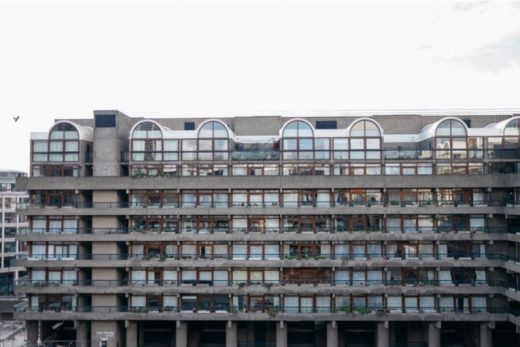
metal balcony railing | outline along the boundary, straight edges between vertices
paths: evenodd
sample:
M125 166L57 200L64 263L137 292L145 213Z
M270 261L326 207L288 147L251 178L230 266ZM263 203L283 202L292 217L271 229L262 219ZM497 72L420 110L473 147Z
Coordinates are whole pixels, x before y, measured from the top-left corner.
M473 199L461 200L441 200L437 199L421 200L401 200L384 199L380 200L362 200L348 201L338 200L334 201L304 200L284 200L280 201L246 202L218 201L208 202L189 202L185 201L181 202L157 203L145 202L128 202L124 201L110 202L70 202L40 203L34 202L27 204L27 207L36 208L96 208L100 209L115 208L228 208L233 207L256 208L267 208L271 207L290 208L308 208L312 207L317 208L344 207L444 207L448 206L453 207L504 207L510 205L520 204L520 202L509 199L493 199L477 200Z
M309 229L300 226L290 227L246 227L242 228L220 227L169 227L167 226L154 228L150 226L136 226L138 227L118 228L38 228L24 227L19 229L20 234L117 234L140 233L173 233L177 234L190 233L208 234L219 233L235 234L236 233L359 233L363 232L368 233L399 233L414 234L466 232L479 233L495 233L499 234L508 233L520 233L520 228L516 227L472 227L466 226L455 227L451 226L423 227L335 227L317 226L313 229Z

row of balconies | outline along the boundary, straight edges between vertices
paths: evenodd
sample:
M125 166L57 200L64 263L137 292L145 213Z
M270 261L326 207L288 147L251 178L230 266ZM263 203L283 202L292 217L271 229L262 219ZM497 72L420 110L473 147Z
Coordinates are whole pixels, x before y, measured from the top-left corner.
M230 292L249 287L258 290L263 288L277 292L293 291L296 287L335 286L340 291L344 291L351 287L364 287L368 289L375 287L385 287L385 292L392 291L391 287L410 287L415 288L420 287L424 288L441 287L449 291L455 287L462 287L466 290L471 287L500 287L515 291L520 290L520 285L507 280L478 280L474 279L452 280L418 280L414 279L400 280L389 279L363 280L349 279L345 280L327 279L305 280L248 280L244 281L232 280L166 280L162 279L146 280L90 280L31 280L27 278L23 278L16 281L17 289L25 291L33 289L59 287L80 287L111 288L118 287L115 291L125 291L125 287L131 292L133 288L140 288L149 289L153 287L173 288L178 287L181 292L183 287L190 292L194 289L206 290L210 287L223 293ZM77 292L89 291L89 288L77 289Z
M163 209L178 208L202 208L259 207L264 208L268 207L295 208L323 208L338 207L342 208L349 207L408 207L413 208L422 207L514 207L520 203L519 201L504 198L504 199L489 198L480 200L469 199L456 201L454 200L438 200L434 199L426 200L391 200L369 201L306 201L299 200L260 202L233 202L229 201L197 202L179 202L159 203L118 201L114 202L79 202L75 201L50 203L39 203L33 202L26 205L29 208L128 208L159 208Z
M128 234L132 233L145 234L200 234L204 235L209 234L240 234L242 239L243 234L253 233L252 234L260 233L279 234L285 233L294 234L330 234L332 233L341 235L355 233L363 234L370 233L372 240L372 235L377 234L419 234L423 235L434 234L462 234L475 233L498 234L515 234L520 233L520 227L474 227L442 226L434 227L430 226L426 227L381 227L377 226L371 227L317 227L313 230L303 227L252 227L246 228L240 227L236 228L228 227L185 227L165 226L160 228L146 227L139 227L113 228L38 228L24 227L19 230L21 235L32 234L50 234L63 235L86 234Z
M213 313L217 314L258 313L265 313L267 319L283 319L283 314L308 314L335 315L334 320L350 320L345 315L374 315L374 320L383 320L388 319L388 315L397 314L440 314L439 320L446 320L442 316L447 313L458 313L454 320L465 319L459 315L490 314L508 314L519 316L520 312L513 308L497 306L487 306L457 308L453 305L447 306L404 307L400 306L343 306L335 308L328 306L283 306L277 305L251 308L246 305L239 306L222 304L223 305L185 305L180 307L159 305L155 306L126 306L122 305L108 306L74 306L70 304L66 305L59 303L46 305L41 304L36 307L28 307L20 308L20 312L35 313L42 313L50 315L39 319L57 319L52 313L64 313L71 312L82 313L81 320L94 318L84 313L104 314L111 313L131 313L144 315L152 313L177 314L195 313L202 314ZM263 320L262 316L250 317L255 320ZM222 315L222 319L231 319L226 315ZM170 319L181 318L172 315ZM366 317L361 320L371 320ZM107 319L106 316L98 319ZM212 320L217 319L213 315Z

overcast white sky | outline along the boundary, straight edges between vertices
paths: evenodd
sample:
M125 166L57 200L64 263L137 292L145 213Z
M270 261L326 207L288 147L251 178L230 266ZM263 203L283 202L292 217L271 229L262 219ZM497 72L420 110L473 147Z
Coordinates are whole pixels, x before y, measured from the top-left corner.
M0 168L29 170L29 131L47 131L55 117L92 117L93 109L118 109L132 116L168 117L198 115L210 116L261 113L305 112L316 110L376 109L520 108L520 3L442 2L329 3L317 2L304 4L272 2L196 3L77 3L72 4L56 3L0 3ZM22 116L16 125L11 118L16 115Z

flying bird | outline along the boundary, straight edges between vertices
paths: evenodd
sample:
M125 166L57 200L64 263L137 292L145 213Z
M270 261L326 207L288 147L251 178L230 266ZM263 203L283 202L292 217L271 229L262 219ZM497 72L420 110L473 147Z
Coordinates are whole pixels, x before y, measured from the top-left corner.
M15 123L19 120L20 116L16 116L14 118L13 116L13 120L15 121Z

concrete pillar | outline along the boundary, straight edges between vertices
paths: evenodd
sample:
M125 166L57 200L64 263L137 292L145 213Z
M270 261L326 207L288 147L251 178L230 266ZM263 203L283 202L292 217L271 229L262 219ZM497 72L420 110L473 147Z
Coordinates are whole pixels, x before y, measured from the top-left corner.
M376 343L376 347L389 347L389 323L387 322L378 322L377 325Z
M88 331L87 326L88 323L85 321L75 321L76 335L76 346L79 347L87 347L88 342L89 338L87 335Z
M440 327L441 329L441 323L439 322L432 322L428 323L428 347L439 347L442 345L440 344L441 338L441 332Z
M226 324L226 347L237 347L237 322L229 321Z
M480 347L492 347L492 334L491 330L488 325L488 323L480 323Z
M327 347L338 347L338 333L337 324L334 320L334 322L327 322L326 328L327 332L326 340L327 342Z
M278 323L276 323L276 347L287 347L288 343L288 339L287 337L288 335L287 326L286 322L281 321Z
M188 343L188 327L186 322L177 321L176 324L176 343L175 347L187 347Z
M135 321L127 321L125 322L126 332L126 347L139 347L140 345L138 342L138 323Z
M25 326L27 334L27 343L29 344L36 345L38 341L38 321L25 321Z

